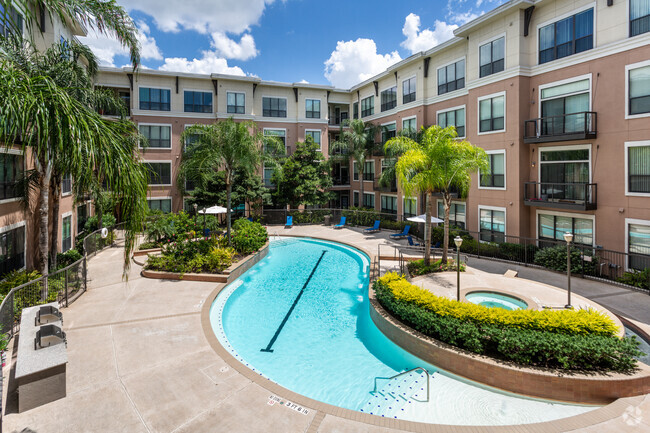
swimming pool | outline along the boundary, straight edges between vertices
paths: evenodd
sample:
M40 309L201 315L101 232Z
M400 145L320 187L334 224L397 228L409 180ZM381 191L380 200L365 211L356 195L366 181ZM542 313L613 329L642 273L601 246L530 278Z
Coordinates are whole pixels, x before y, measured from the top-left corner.
M290 238L272 242L267 256L222 291L211 306L210 317L213 329L222 345L242 363L269 380L310 398L341 407L387 417L433 423L463 425L497 425L539 422L580 414L596 408L592 406L567 405L536 400L499 392L444 372L403 350L388 339L377 329L370 318L367 293L370 262L366 255L355 249L335 243L317 240ZM424 368L396 378L390 377L418 367Z
M524 309L528 308L528 304L522 300L513 296L504 294L485 291L476 291L467 294L465 297L469 302L491 308L500 308L512 311L513 310Z

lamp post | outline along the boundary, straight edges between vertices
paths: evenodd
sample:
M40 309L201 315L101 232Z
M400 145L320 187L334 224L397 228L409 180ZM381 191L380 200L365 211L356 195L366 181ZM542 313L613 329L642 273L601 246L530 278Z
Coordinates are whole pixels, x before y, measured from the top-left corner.
M563 236L567 244L567 278L568 300L567 304L564 308L572 308L571 301L571 255L570 257L571 251L571 243L573 239L573 233L566 232Z
M199 204L195 203L193 205L194 210L194 214L195 218L194 217L195 226L196 226L198 215L198 205Z
M460 236L455 236L457 237L453 240L457 248L457 258L456 262L457 272L457 301L460 301L460 248L462 244L463 240Z

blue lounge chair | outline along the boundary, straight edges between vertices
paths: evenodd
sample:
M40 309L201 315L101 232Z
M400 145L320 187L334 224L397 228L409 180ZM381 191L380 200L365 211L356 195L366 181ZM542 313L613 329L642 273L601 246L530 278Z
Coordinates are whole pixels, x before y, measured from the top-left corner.
M408 245L411 246L421 246L421 244L419 243L414 242L412 236L408 235L410 236L407 236Z
M253 222L253 217L248 217L247 220L251 222Z
M376 232L380 230L379 225L380 227L380 220L375 220L374 225L373 227L367 228L362 231L366 233L371 233Z
M410 225L406 225L404 228L403 232L395 234L390 235L390 238L400 238L408 236L409 231L410 229Z
M344 216L342 216L340 220L339 224L336 225L332 228L336 229L343 228L345 225L346 221L346 217Z
M285 227L285 229L287 228L291 228L293 225L293 221L292 216L287 216Z

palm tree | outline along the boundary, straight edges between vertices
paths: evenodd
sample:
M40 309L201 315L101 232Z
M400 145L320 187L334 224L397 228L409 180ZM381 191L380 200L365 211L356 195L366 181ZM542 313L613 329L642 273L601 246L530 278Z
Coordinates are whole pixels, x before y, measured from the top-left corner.
M357 164L360 182L360 200L363 204L364 190L364 181L363 179L366 159L371 156L376 147L374 139L378 131L377 127L369 122L365 122L360 119L354 119L349 122L349 129L342 130L342 140L333 143L332 148L333 152L340 152L342 155L334 155L332 159L343 160L347 160L351 157Z
M284 152L284 148L278 140L272 137L264 136L253 122L236 122L230 118L213 124L205 125L194 125L184 130L180 139L182 145L191 141L187 146L183 154L178 176L178 183L183 185L185 178L194 181L201 185L206 185L214 173L222 170L225 171L227 235L228 241L231 242L231 205L232 185L235 173L254 173L259 169L267 156L276 153Z
M433 192L442 192L445 214L442 263L447 263L449 236L449 212L451 204L451 190L456 189L465 197L471 184L471 174L479 170L485 172L489 170L489 163L484 150L466 141L458 141L455 127L451 126L443 129L439 126L433 126L423 131L419 142L403 136L390 139L385 146L386 152L401 155L395 166L396 176L406 196L412 196L418 193L426 193L426 209L424 261L427 266L430 262L431 242L431 216L433 212Z

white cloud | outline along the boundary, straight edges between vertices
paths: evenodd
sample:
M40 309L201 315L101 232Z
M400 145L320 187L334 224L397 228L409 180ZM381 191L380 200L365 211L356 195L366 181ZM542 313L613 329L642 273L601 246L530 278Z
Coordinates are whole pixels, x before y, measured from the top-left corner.
M383 71L392 64L399 62L401 58L397 51L392 52L384 55L377 53L377 48L375 42L371 39L360 38L355 41L338 41L336 48L325 62L325 77L332 85L342 88L348 88L377 74Z
M114 60L115 56L128 56L129 52L115 39L106 35L100 34L93 30L89 30L87 37L81 37L80 41L90 47L98 58L101 65L114 66ZM138 21L137 26L139 31L137 37L139 43L141 48L141 59L159 60L163 59L162 53L153 37L149 35L150 29L148 25L143 21Z
M420 31L420 17L413 13L411 13L406 17L402 32L407 39L402 42L401 46L409 50L413 54L421 51L425 51L446 41L453 37L453 32L458 26L454 24L448 24L442 21L436 20L434 24L433 31L427 28Z
M148 25L144 21L140 21L136 24L139 30L138 38L141 48L141 56L143 59L162 60L162 53L158 47L154 38L149 35L150 29Z
M459 25L462 25L479 17L482 13L479 14L469 11L463 13L457 12L449 14L449 20Z
M249 34L244 34L238 43L227 36L223 33L217 32L212 34L213 41L212 45L221 56L230 59L247 60L258 55L258 51L256 48L254 38Z
M186 58L166 58L163 65L158 69L166 71L183 72L202 74L220 73L225 74L244 76L246 75L241 68L228 66L227 60L218 56L214 51L203 51L200 59L195 58L191 61Z

